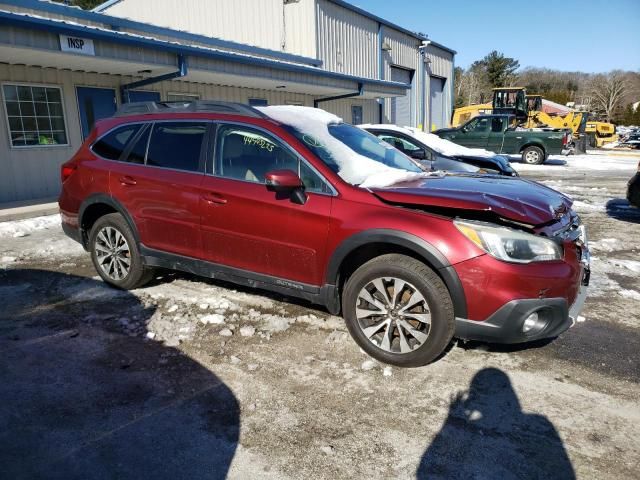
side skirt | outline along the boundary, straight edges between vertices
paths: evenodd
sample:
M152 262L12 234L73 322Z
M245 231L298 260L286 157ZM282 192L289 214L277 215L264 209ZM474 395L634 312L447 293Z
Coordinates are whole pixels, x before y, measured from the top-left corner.
M181 271L209 278L223 280L228 282L253 288L265 290L289 296L306 300L314 304L322 305L333 314L339 314L339 304L336 286L327 284L320 287L239 269L185 256L165 252L149 248L140 243L139 248L145 265Z

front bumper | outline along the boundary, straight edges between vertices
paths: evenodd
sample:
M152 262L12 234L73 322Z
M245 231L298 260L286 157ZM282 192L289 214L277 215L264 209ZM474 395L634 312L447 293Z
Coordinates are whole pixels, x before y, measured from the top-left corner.
M548 297L518 298L507 301L483 321L455 318L455 336L460 339L484 341L492 343L523 343L543 339L556 337L575 324L586 300L590 276L590 256L584 226L579 226L580 236L575 241L574 255L577 267L571 289L576 294L569 296L574 301L569 305L566 296L557 296L564 291L557 286L550 289L556 294ZM510 281L527 284L542 280L524 276L517 280L511 276ZM527 320L534 323L533 327L524 328ZM570 287L565 282L565 289ZM485 293L484 302L488 299ZM546 276L550 273L542 271Z

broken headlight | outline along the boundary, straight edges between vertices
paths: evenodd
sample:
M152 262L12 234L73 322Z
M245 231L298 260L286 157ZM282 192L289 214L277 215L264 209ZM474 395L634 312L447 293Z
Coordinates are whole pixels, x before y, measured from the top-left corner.
M563 254L562 247L552 240L509 228L489 223L461 220L455 220L454 223L460 232L480 248L497 259L509 262L526 263L557 260L562 259Z

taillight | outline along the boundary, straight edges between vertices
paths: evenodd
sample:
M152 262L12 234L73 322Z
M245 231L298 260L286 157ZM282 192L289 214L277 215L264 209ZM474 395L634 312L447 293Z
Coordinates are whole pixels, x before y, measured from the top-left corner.
M569 136L566 132L563 137L563 146L566 146L568 142L569 138Z
M61 169L61 180L63 184L76 170L78 165L73 164L64 164Z

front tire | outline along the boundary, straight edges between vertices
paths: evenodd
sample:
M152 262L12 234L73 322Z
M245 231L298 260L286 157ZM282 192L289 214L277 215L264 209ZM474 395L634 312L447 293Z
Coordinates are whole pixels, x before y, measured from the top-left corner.
M522 153L522 162L529 164L542 164L545 160L545 155L544 151L540 148L535 146L529 146L524 149Z
M130 227L122 215L114 213L99 218L92 227L89 237L89 247L93 263L98 273L104 281L116 287L127 290L138 288L149 282L153 276L153 270L143 264L142 258L139 252L137 243Z
M373 259L359 267L347 281L343 296L343 312L348 330L358 345L376 360L401 367L416 367L428 364L441 355L452 339L455 325L452 301L446 286L435 272L423 263L413 258L398 254L387 254Z

